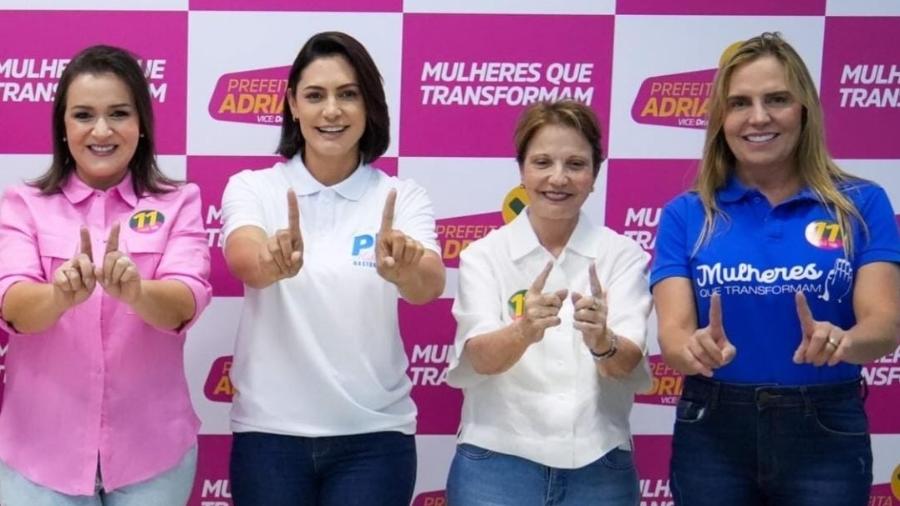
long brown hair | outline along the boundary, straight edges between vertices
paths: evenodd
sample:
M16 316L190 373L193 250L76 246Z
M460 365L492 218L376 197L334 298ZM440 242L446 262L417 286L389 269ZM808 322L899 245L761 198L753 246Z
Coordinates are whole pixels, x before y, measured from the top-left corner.
M69 87L76 78L84 74L98 75L112 74L124 83L132 96L138 118L140 135L137 148L129 164L134 192L139 196L149 193L167 193L180 183L165 176L156 163L153 110L147 81L135 57L124 49L102 45L85 48L73 58L61 75L53 105L52 130L53 155L50 168L42 175L28 184L40 189L43 194L57 193L75 170L75 165L66 141L65 114Z

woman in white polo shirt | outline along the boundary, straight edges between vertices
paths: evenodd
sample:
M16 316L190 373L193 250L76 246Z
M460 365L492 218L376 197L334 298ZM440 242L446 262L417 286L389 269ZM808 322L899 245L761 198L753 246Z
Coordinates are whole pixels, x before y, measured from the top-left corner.
M629 415L635 390L648 385L649 377L644 360L646 322L651 305L647 282L648 255L634 242L605 227L592 224L580 208L593 189L602 159L599 127L591 108L573 101L534 105L525 111L516 130L515 139L522 184L531 203L515 220L470 245L461 255L458 295L453 308L458 324L454 358L447 382L465 391L458 447L449 474L447 492L450 505L637 505L638 483L632 457Z
M443 291L444 279L431 204L423 189L411 181L400 181L369 165L386 151L389 141L389 119L380 75L365 47L345 33L327 32L314 35L301 49L289 73L279 150L287 160L265 170L241 172L230 179L223 197L226 260L233 273L245 283L245 302L238 332L231 378L236 390L231 417L234 439L231 457L231 486L235 505L331 504L409 505L416 474L415 429L416 408L410 397L411 384L405 373L407 361L397 327L397 296L417 305L431 301Z

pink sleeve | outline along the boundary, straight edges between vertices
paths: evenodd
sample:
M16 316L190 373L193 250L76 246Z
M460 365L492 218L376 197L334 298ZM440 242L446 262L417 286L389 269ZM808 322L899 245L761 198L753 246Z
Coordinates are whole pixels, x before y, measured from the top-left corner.
M21 281L29 281L39 283L47 282L42 267L38 247L35 224L30 207L23 193L28 189L20 186L7 188L0 202L0 328L12 334L17 333L2 316L2 304L8 289L14 284Z
M173 333L180 334L186 332L196 321L198 317L209 303L211 298L211 286L208 280L210 271L210 255L208 245L208 235L203 226L201 202L199 189L194 183L187 183L175 191L182 194L177 200L181 206L174 210L175 219L164 251L156 272L156 280L177 280L183 282L192 292L195 303L195 312L192 319Z

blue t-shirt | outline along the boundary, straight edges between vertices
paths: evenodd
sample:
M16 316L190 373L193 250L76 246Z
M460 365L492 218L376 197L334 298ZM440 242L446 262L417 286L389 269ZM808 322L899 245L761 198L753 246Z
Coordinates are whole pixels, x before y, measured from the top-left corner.
M792 357L802 337L795 301L795 291L803 290L815 320L830 322L846 330L856 324L852 303L852 288L857 270L867 263L882 261L900 263L900 235L891 205L883 189L870 181L854 180L843 184L841 190L855 205L865 221L867 234L858 222L853 225L853 257L845 259L841 231L835 219L811 190L805 189L773 208L764 195L732 178L717 194L717 203L726 216L717 216L711 238L695 252L695 245L703 226L704 212L699 195L694 192L684 193L666 205L661 218L657 237L655 259L651 275L651 287L667 277L684 277L692 280L699 328L708 325L709 300L714 291L720 292L725 333L738 350L733 362L714 371L715 380L737 383L773 383L785 385L825 384L859 377L860 366L844 363L832 367L793 363Z

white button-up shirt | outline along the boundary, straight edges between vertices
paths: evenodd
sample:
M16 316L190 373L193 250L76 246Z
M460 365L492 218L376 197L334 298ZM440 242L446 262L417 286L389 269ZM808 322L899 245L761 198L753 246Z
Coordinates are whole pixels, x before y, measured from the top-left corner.
M635 391L649 387L649 371L644 360L629 376L621 380L601 378L580 332L573 327L573 304L568 297L559 312L562 324L547 329L542 340L530 346L518 362L508 370L498 375L478 375L462 353L466 340L510 325L522 311L524 293L551 259L554 265L544 289L545 293L566 289L590 296L589 265L593 262L608 301L608 328L645 351L646 325L652 303L647 280L648 255L633 241L605 227L593 226L583 212L564 251L556 259L540 244L524 211L514 221L470 245L461 255L458 296L452 309L458 323L454 354L447 383L465 390L459 441L524 458L555 468L579 468L591 463L616 447L630 444L629 416Z

